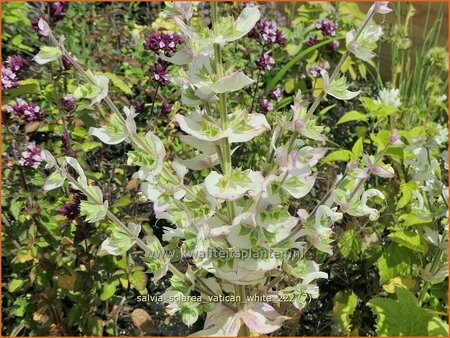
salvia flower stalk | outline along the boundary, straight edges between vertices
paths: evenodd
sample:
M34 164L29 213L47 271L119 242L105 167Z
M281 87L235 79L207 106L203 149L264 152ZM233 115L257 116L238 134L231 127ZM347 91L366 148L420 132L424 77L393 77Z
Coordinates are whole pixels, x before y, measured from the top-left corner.
M152 131L141 132L135 122L136 110L133 106L119 109L108 94L108 78L91 70L84 70L64 46L64 38L56 39L47 23L39 21L39 28L53 45L44 46L34 60L40 64L67 58L78 73L82 82L72 95L78 100L87 100L94 104L105 103L111 111L108 123L89 129L89 134L110 145L126 142L133 147L127 154L127 165L137 168L133 177L141 182L140 191L152 202L156 218L169 221L174 226L165 228L163 240L189 258L183 272L175 267L159 239L153 234L144 232L140 224L123 222L111 212L100 188L89 179L76 159L71 156L59 161L44 149L42 157L52 171L43 188L48 191L62 186L67 182L87 199L79 201L79 213L90 223L96 223L108 218L113 224L108 231L108 238L102 243L99 254L123 255L135 245L144 251L143 259L155 283L168 273L172 273L171 284L163 296L170 314L180 313L184 323L190 325L197 321L201 313L207 313L204 329L194 334L200 336L227 336L265 334L278 330L287 319L274 308L287 294L295 307L302 309L310 298L318 298L317 280L329 278L317 263L304 255L311 248L332 254L333 224L342 220L345 213L355 217L367 216L372 220L379 218L379 211L367 204L370 199L385 197L376 189L365 189L365 183L371 174L386 178L394 176L393 168L381 161L389 145L375 156L367 155L350 164L344 173L338 176L332 187L310 212L301 208L294 213L288 208L290 200L308 197L317 179L313 169L326 152L320 145L326 138L314 115L319 103L328 95L344 101L354 98L361 91L350 91L345 77L339 75L341 67L351 53L365 61L372 56L373 44L381 34L367 25L375 13L387 13L386 4L372 6L361 27L357 27L347 38L347 50L330 76L324 68L319 71L324 80L324 88L310 105L300 92L296 95L288 118L274 126L270 126L264 114L249 112L243 105L231 105L227 95L246 88L254 82L243 70L235 70L223 57L223 49L245 36L257 37L268 43L285 41L275 24L261 21L258 6L246 6L237 18L221 15L217 1L211 4L211 28L201 22L191 26L194 3L169 3L166 13L174 19L180 29L176 44L166 48L167 36L157 35L148 37L146 43L160 58L181 68L176 76L171 76L166 67L155 68L152 76L161 86L169 81L180 87L184 104L192 110L186 114L176 113L174 120L183 133L181 141L196 151L197 155L191 158L168 158L162 142ZM237 147L272 130L270 150L263 168L233 167L232 155ZM201 183L190 184L187 178L188 171L205 170L209 173ZM299 281L293 286L280 286L279 281L288 276ZM321 28L332 36L336 27L329 22L321 22ZM200 292L203 302L189 301L193 291ZM70 218L76 211L71 204L63 210ZM291 137L286 144L282 142L282 133L289 133ZM395 131L392 136L392 144L401 141ZM272 97L278 100L282 92L274 90Z

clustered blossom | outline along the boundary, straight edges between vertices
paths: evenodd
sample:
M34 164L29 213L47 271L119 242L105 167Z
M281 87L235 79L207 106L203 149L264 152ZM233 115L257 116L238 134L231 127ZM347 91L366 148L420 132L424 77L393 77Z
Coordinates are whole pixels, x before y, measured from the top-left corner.
M183 43L183 41L178 33L172 33L174 32L166 33L154 32L146 36L144 44L145 49L151 50L156 53L162 52L168 54L176 52L178 45Z
M279 101L282 99L282 91L280 87L276 87L270 91L268 95L269 98L272 99Z
M59 21L63 19L65 15L65 13L69 5L69 3L67 2L55 2L51 3L50 11L50 15L54 22Z
M76 100L74 96L70 94L63 97L63 107L66 112L70 112L74 110L76 105Z
M153 70L152 76L151 78L160 85L162 86L168 83L168 74L167 67L164 65L160 63L156 63L153 67L152 72Z
M21 71L29 68L29 64L28 61L21 56L17 54L16 55L10 56L7 59L6 63L8 68L12 71L17 73Z
M80 213L80 206L81 200L79 196L75 195L73 198L73 202L64 204L59 210L60 213L66 217L69 221L73 221Z
M328 71L330 67L329 66L327 63L320 63L322 64L317 64L313 65L309 68L308 72L312 77L316 78L320 76L322 71Z
M138 114L140 114L144 112L145 112L145 106L143 102L139 101L137 101L134 105L135 112Z
M313 35L314 36L310 36L305 42L306 45L310 47L318 43L318 41L317 36Z
M19 79L16 73L11 70L11 69L4 65L2 65L2 91L12 88L16 88L20 86L19 85L18 81Z
M41 108L33 103L29 103L22 99L18 98L15 105L6 107L6 111L15 115L20 119L21 119L28 123L39 121L42 121L44 118L44 114Z
M331 21L328 19L322 19L315 24L315 28L319 30L326 36L335 36L336 34L336 30L338 26L337 23L335 23Z
M67 70L71 69L73 66L73 65L66 56L63 55L62 58L61 58L64 69ZM78 60L70 51L69 54L72 58L73 60L78 61Z
M64 148L68 151L70 151L70 138L69 134L67 130L64 130L61 136L61 140Z
M43 160L41 156L41 148L37 147L34 141L28 145L27 150L21 153L21 157L19 161L20 165L24 166L25 167L31 167L35 169L37 169Z
M272 21L259 21L252 30L251 29L247 36L254 39L261 40L267 43L276 43L283 47L286 37L278 28L277 23Z
M339 41L335 40L331 42L327 45L330 50L335 51L339 48L339 45L340 47Z
M264 53L264 52L260 54L258 59L256 63L259 70L270 70L275 63L275 60L268 54L270 53Z
M260 103L260 107L262 112L268 112L273 110L273 105L269 100L265 99L263 99Z
M384 88L379 92L377 99L373 101L378 104L391 105L397 108L401 106L401 102L400 93L399 89L395 88L390 89Z
M2 91L12 88L16 88L20 86L18 73L30 67L28 61L21 56L17 54L16 55L10 56L6 59L6 64L2 64Z
M169 114L172 110L172 104L166 101L162 103L161 109L162 113L167 114Z

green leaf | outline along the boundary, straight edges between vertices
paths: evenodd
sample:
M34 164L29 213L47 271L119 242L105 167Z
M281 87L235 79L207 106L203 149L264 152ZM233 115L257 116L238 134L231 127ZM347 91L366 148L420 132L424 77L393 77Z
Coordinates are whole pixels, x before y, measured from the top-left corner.
M83 311L81 306L77 304L73 306L72 306L67 316L67 324L69 328L71 328L77 323L78 323L82 315Z
M102 290L100 294L100 298L103 302L104 301L110 298L115 294L116 290L117 279L108 279L104 285L103 284Z
M352 151L346 150L338 150L332 152L325 157L322 161L323 164L330 162L339 161L349 162L353 160L355 156Z
M124 254L126 252L133 246L134 242L130 236L130 235L126 233L121 229L115 226L112 230L111 235L104 241L102 243L98 254L100 255L108 254L115 255L115 256Z
M423 238L422 236L417 233L413 231L408 231L398 231L390 233L388 236L390 238L394 241L408 248L418 252L425 253L427 252L428 248L427 242Z
M409 213L411 214L404 214L399 217L399 220L403 221L402 225L406 227L413 226L421 226L426 225L432 223L433 220L432 220L431 216L423 215L417 215L413 213Z
M355 293L350 290L344 290L337 292L333 299L333 316L335 323L339 326L340 330L346 334L350 336L352 327L351 322L351 317L355 310L357 306L358 302L358 298Z
M43 46L40 49L39 53L33 58L34 61L41 65L58 59L62 56L62 52L60 48L59 47Z
M130 281L131 283L136 289L137 290L141 292L146 291L147 283L147 276L143 271L137 270L132 273L130 277Z
M286 65L282 67L268 83L266 89L267 94L271 90L277 85L279 81L283 79L286 73L301 60L301 59L315 51L321 47L326 45L331 42L335 40L341 40L345 37L338 38L334 37L329 39L328 39L321 42L304 50L299 53L289 61Z
M39 81L35 79L25 79L27 80L23 80L19 81L20 86L21 87L8 89L8 90L5 94L3 101L7 102L6 101L19 96L23 96L29 94L37 93L41 91L40 84L39 86Z
M352 148L352 153L357 157L362 157L364 149L363 140L363 138L359 138L355 143Z
M24 280L20 279L12 279L8 284L8 291L12 293L13 292L17 291L22 287L25 282Z
M403 208L408 205L413 195L413 191L417 189L417 185L415 181L411 181L407 183L405 181L401 181L400 186L400 190L402 195L400 199L398 200L397 205L397 209L399 209Z
M353 229L343 232L339 239L338 244L339 249L343 256L353 261L355 261L358 259L362 249L362 239L358 232Z
M366 122L368 121L368 117L365 114L355 110L353 110L351 111L346 113L338 120L337 125L348 122L355 121L362 121Z
M380 278L380 283L384 284L390 281L393 277L406 276L412 273L414 265L418 263L417 254L411 250L395 243L391 243L383 252L379 259L377 261L377 265Z
M440 334L446 331L438 330L432 331L440 326L435 317L431 311L423 308L419 307L417 300L414 295L405 288L397 287L395 290L397 299L381 298L375 298L368 302L367 304L376 316L376 331L379 336L429 336L430 331Z
M101 73L105 76L110 79L114 86L121 90L126 94L131 95L133 94L131 87L127 84L120 78L116 75L112 73L107 73L109 72L105 73Z
M82 150L87 153L97 148L102 146L102 143L98 142L85 142L80 145L81 150Z

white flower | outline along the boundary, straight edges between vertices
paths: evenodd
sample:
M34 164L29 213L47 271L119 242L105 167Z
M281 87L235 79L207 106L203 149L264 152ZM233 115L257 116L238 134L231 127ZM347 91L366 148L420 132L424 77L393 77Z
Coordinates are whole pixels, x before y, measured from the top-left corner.
M390 105L398 108L399 107L401 106L401 102L399 89L394 88L390 89L384 88L379 92L378 97L374 102L378 104Z

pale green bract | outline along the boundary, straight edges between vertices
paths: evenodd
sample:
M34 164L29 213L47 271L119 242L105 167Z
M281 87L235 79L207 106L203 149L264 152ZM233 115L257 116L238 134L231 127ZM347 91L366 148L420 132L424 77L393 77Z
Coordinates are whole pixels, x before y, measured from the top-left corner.
M58 60L62 55L62 51L57 47L43 46L40 49L39 53L35 56L33 58L34 61L39 64L42 65L52 61Z
M360 91L353 92L348 90L349 86L346 79L344 75L337 79L334 79L330 84L330 79L326 71L322 71L321 76L322 74L324 85L324 91L328 94L338 99L343 100L349 100L354 98L362 92Z

